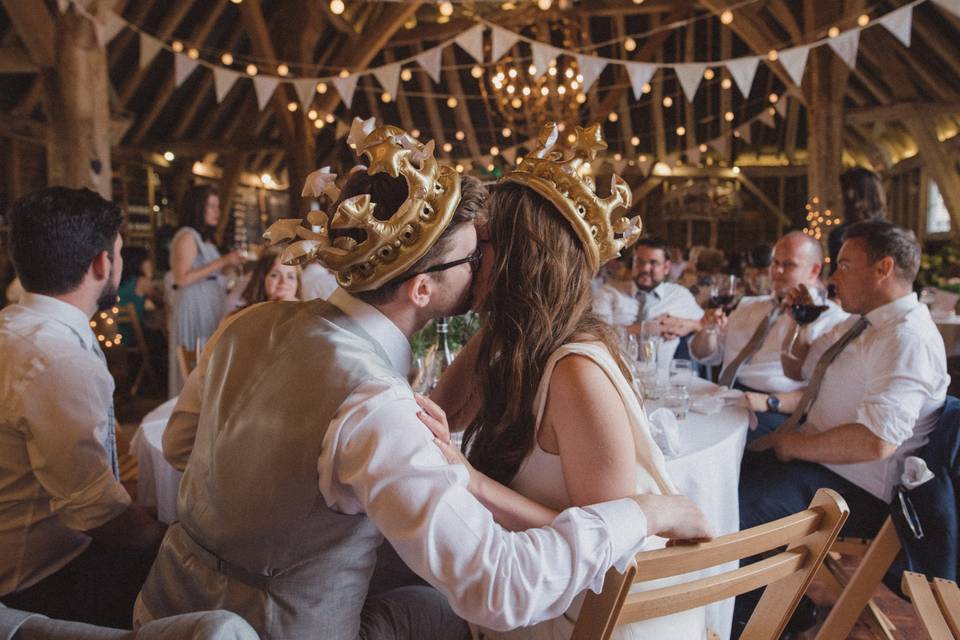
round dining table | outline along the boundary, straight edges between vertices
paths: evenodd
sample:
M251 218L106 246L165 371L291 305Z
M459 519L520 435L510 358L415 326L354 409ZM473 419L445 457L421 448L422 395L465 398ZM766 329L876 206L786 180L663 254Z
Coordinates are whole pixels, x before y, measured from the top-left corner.
M718 536L739 531L738 485L740 465L744 450L749 420L749 410L728 401L722 409L707 416L692 409L680 423L680 449L676 455L666 457L667 470L677 489L699 506L713 526ZM138 457L139 465L138 502L141 506L156 508L160 520L167 523L175 521L178 486L182 473L173 468L164 458L162 452L162 435L176 402L174 397L146 415L131 443L131 452ZM733 613L733 598L706 606L706 626L724 640L729 639ZM692 407L709 404L697 401L717 391L718 386L696 377L688 384ZM699 572L702 577L737 568L735 562Z

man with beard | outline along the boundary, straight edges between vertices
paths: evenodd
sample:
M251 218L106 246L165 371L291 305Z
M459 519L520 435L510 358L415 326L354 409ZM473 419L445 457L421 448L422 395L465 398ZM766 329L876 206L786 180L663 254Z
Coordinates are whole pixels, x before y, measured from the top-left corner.
M122 267L120 229L122 218L120 209L90 190L51 187L14 202L10 215L11 258L25 291L19 302L0 311L0 472L0 601L7 606L59 618L129 629L132 606L162 538L164 527L133 504L119 480L112 398L115 385L89 320L96 312L114 305Z
M369 159L369 169L352 172L333 211L309 216L310 230L297 219L278 221L267 232L272 241L296 239L283 254L292 261L316 260L336 271L340 286L327 301L261 303L237 314L211 338L168 426L164 451L175 464L183 455L172 443L192 444L178 496L178 522L171 525L136 606L136 623L185 612L221 607L241 614L265 640L321 638L325 640L467 638L469 630L457 615L489 628L510 629L561 615L582 590L601 587L606 570L637 552L648 534L685 538L708 536L702 516L684 497L647 495L562 512L545 527L515 533L497 525L512 515L473 496L466 467L448 464L418 415L420 408L406 380L411 358L409 338L433 318L461 313L469 307L474 274L483 255L473 223L486 201L481 183L435 161L431 145L422 145L400 129L355 121L348 141ZM378 548L384 536L411 569L430 584L387 586L372 578ZM508 489L498 484L485 497Z

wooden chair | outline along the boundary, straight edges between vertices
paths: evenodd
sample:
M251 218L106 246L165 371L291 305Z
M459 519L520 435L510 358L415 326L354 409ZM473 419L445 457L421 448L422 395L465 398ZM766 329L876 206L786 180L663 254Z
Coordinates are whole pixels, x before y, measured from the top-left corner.
M182 380L186 380L190 373L197 366L197 352L180 345L177 348L177 362L180 374Z
M909 596L927 634L931 640L953 640L960 639L960 590L955 582L936 577L931 585L923 574L906 571L903 575L901 586L905 594Z
M896 530L891 518L887 517L877 535L871 540L840 538L836 541L818 576L837 595L837 600L816 636L816 640L833 640L847 637L866 608L865 622L876 637L893 640L895 627L872 599L875 592L900 551L901 547ZM848 579L838 560L841 555L861 557L860 564Z
M115 317L118 325L129 325L133 332L136 345L124 344L123 347L126 353L137 353L140 358L140 364L130 390L130 396L136 396L145 378L149 377L155 388L159 390L159 379L153 367L153 363L146 339L135 308L131 302L121 307Z
M778 520L701 544L676 546L639 554L634 565L622 574L613 569L607 572L602 593L587 593L571 640L607 640L617 625L655 618L698 607L767 586L761 600L742 635L742 640L769 640L778 638L849 514L849 509L841 496L830 489L819 489L807 510ZM649 580L677 576L780 549L786 549L755 563L707 577L692 577L684 582L644 592L629 593L634 580Z

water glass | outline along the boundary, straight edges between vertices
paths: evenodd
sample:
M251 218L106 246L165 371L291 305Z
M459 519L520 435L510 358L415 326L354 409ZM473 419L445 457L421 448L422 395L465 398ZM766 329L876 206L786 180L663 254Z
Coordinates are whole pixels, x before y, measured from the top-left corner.
M670 362L669 370L671 383L686 387L690 385L695 375L695 370L693 361L688 359L675 359Z
M663 406L671 410L679 422L686 419L689 408L690 399L686 386L675 384L670 384L664 391L661 400Z

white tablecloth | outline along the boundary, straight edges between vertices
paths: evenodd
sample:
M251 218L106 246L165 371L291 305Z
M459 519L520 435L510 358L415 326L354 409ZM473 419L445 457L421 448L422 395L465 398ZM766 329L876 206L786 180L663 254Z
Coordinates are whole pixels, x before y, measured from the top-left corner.
M173 468L163 457L162 448L162 436L177 400L173 398L159 406L145 416L131 442L130 451L138 460L139 470L137 492L137 504L147 507L156 507L159 521L169 524L176 520L176 507L178 487L182 473Z
M691 412L681 424L681 451L678 456L666 459L667 470L678 489L701 508L714 527L718 536L739 530L738 486L740 465L744 449L748 424L747 409L727 406L724 410L711 416ZM182 474L169 465L162 455L162 435L176 402L175 398L159 406L144 418L131 444L131 452L138 457L139 465L138 503L144 506L156 506L160 520L169 523L175 521L178 485ZM733 613L733 598L707 606L707 625L725 640L729 637ZM696 378L690 386L691 398L715 388L713 384ZM737 567L735 562L703 572L704 576Z
M667 470L678 489L699 506L714 527L717 536L739 531L738 489L740 466L746 441L749 414L747 409L728 405L720 412L710 416L689 412L687 418L680 422L681 442L680 455L666 460ZM707 626L725 640L730 637L734 600L730 598L707 606L706 611ZM691 399L717 387L713 384L696 378L690 386ZM737 568L738 563L734 562L701 572L704 577Z
M955 315L947 318L938 318L934 315L934 320L944 340L946 351L947 358L956 357L960 357L960 316Z

